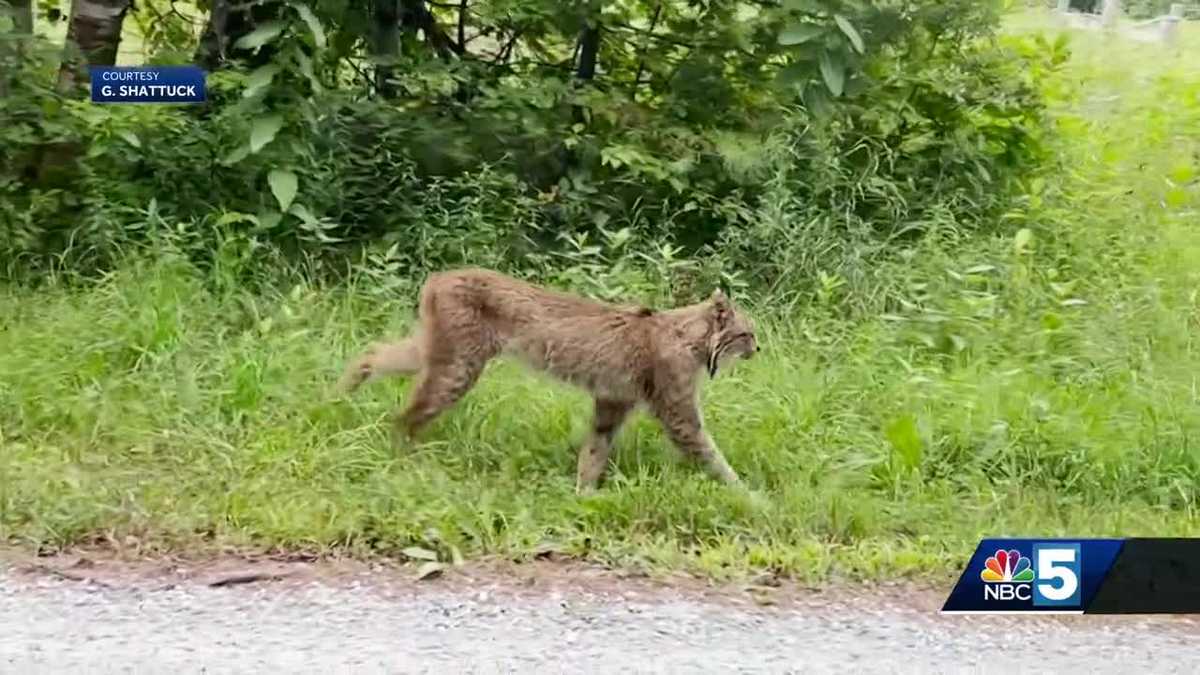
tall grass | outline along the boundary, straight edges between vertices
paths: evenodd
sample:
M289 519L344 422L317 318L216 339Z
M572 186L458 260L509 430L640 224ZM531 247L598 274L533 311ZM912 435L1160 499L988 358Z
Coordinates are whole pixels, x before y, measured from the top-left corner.
M297 271L278 291L248 291L218 269L202 272L166 252L132 257L121 271L85 288L51 281L40 289L4 288L0 297L0 538L44 548L105 539L152 548L221 544L393 553L417 543L442 554L528 556L544 548L623 565L682 567L721 577L763 567L805 578L942 575L956 566L981 535L1195 535L1200 446L1196 343L1200 129L1200 45L1192 39L1176 54L1137 44L1100 45L1081 33L1070 66L1052 81L1062 162L1030 186L1005 235L964 240L931 235L881 264L874 289L822 277L814 304L753 306L763 331L763 354L707 385L703 407L715 441L764 500L747 500L677 460L655 424L640 417L620 434L612 477L596 496L578 499L573 493L574 445L583 438L589 406L582 393L498 362L459 406L434 424L425 443L398 454L387 448L387 416L405 394L407 382L378 382L349 400L329 392L345 358L379 335L406 329L413 281L387 289L368 268L344 285L324 288ZM877 304L846 294L880 293Z

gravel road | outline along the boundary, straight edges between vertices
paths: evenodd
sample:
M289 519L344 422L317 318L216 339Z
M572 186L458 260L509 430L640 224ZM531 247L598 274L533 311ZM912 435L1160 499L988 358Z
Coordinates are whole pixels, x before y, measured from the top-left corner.
M926 607L886 604L886 599L843 602L821 594L812 600L771 607L709 599L665 589L633 596L622 592L553 589L513 593L502 583L464 589L443 581L394 589L365 577L350 582L261 583L214 588L202 583L112 584L6 572L0 566L0 671L7 673L118 672L174 673L327 672L780 672L1002 672L1006 674L1033 672L1196 672L1200 666L1197 623L1176 618L940 616Z

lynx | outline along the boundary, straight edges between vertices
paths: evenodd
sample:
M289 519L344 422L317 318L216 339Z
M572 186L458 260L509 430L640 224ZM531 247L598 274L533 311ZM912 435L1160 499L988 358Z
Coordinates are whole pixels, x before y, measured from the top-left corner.
M723 364L739 357L747 360L759 351L753 324L718 288L706 301L660 312L640 306L610 304L543 288L489 270L463 269L431 274L420 292L417 325L412 335L398 342L377 342L348 364L338 386L348 394L370 379L387 375L420 375L405 410L395 418L393 438L402 432L411 438L431 420L457 402L476 382L488 361L500 355L514 356L529 366L589 392L595 401L590 435L578 450L576 489L581 494L594 491L605 471L614 437L632 411L642 405L659 420L671 440L686 457L700 461L718 482L740 485L740 480L705 430L698 404L698 387L705 371L712 378Z

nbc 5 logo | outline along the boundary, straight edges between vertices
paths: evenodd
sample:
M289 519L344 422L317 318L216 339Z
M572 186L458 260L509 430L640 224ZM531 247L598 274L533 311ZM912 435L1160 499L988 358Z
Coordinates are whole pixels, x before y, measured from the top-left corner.
M1067 606L1078 607L1081 603L1081 546L1077 543L1035 543L1032 547L1032 560L1015 549L1007 550L1000 549L986 559L980 578L984 583L984 599L1007 601L1013 600L1031 601L1034 606Z

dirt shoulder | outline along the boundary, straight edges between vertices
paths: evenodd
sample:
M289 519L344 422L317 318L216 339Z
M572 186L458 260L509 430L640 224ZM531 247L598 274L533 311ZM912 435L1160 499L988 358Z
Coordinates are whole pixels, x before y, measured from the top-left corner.
M641 602L684 601L741 611L764 613L782 612L865 613L876 616L899 615L937 622L1050 622L1072 627L1127 624L1132 621L1152 624L1159 630L1200 635L1200 617L1179 615L1125 617L1103 616L1044 616L998 617L944 616L938 613L950 588L908 581L874 584L835 582L816 587L765 575L734 583L721 583L684 573L649 574L552 557L519 563L500 559L473 560L459 565L446 565L434 571L415 563L284 554L211 553L144 557L98 548L72 550L41 556L13 548L0 549L0 569L16 580L52 579L101 588L148 591L181 588L273 589L281 591L314 585L390 598L416 597L432 593L524 601L571 597L597 602Z
M143 556L118 553L102 548L76 549L40 556L15 548L0 548L0 567L17 579L51 578L115 589L164 589L178 586L201 587L267 586L286 589L314 583L333 588L356 588L384 594L416 594L431 590L468 593L485 590L492 594L529 598L566 594L630 600L646 600L664 596L733 606L790 608L812 603L888 601L916 612L935 613L943 603L946 590L910 582L874 585L840 583L826 586L810 586L764 574L738 582L721 583L684 573L654 574L618 569L551 556L520 563L502 559L476 559L459 565L447 564L431 571L421 563L285 554L213 553Z

